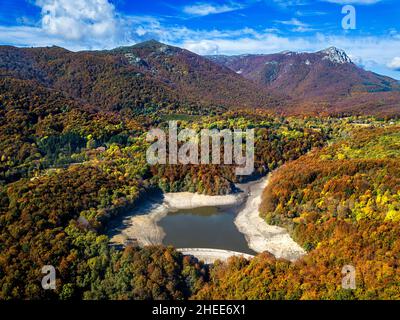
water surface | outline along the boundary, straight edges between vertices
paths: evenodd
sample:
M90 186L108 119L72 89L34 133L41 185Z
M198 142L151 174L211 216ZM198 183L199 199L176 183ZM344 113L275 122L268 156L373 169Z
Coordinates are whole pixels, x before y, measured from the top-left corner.
M164 229L166 236L163 241L163 245L172 245L178 248L205 248L222 249L241 252L251 254L256 254L249 247L243 234L240 233L234 223L234 220L241 207L212 207L206 207L191 209L180 210L175 212L171 212L157 224Z

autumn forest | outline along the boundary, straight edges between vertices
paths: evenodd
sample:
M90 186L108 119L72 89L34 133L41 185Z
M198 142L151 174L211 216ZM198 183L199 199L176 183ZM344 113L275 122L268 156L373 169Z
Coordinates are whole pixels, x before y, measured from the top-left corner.
M300 109L307 101L286 100L279 93L263 89L261 84L252 82L223 66L184 50L152 41L132 47L103 51L74 53L58 47L25 49L3 46L0 50L0 299L123 300L249 299L258 300L400 299L400 126L397 88L371 91L371 97L382 102L376 109L364 100L367 90L328 105ZM233 194L238 184L268 176L272 179L263 192L259 215L267 224L284 228L307 254L296 261L280 259L268 252L259 253L251 260L236 256L210 265L192 256L184 255L171 246L156 245L143 247L131 243L121 247L111 246L108 234L110 221L135 209L150 192L173 193L186 192L212 196ZM236 176L232 165L148 165L145 153L150 144L145 137L151 128L166 128L171 120L177 121L179 129L255 129L255 170L250 177ZM57 271L56 290L42 290L43 265L53 265ZM353 265L357 271L355 291L342 288L343 265Z

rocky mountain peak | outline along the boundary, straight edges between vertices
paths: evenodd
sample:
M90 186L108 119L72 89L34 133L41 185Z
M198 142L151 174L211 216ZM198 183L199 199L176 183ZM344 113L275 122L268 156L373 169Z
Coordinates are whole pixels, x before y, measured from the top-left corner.
M329 60L332 62L340 64L352 63L351 59L349 57L346 53L346 52L342 50L335 47L331 47L321 51L319 52L325 55L323 59L325 60Z

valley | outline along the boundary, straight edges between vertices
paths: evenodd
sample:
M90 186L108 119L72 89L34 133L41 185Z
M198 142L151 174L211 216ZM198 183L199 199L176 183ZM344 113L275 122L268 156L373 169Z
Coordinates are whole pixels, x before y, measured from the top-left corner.
M398 84L395 80L362 70L343 52L333 48L319 52L230 57L205 57L154 41L110 50L73 52L59 47L33 48L0 47L0 299L92 300L283 299L399 299L399 188L400 112ZM167 132L171 120L176 121L179 130L254 130L254 172L249 176L236 176L234 164L148 164L146 153L151 144L147 139L148 132L156 127ZM341 287L341 269L345 263L357 267L357 289L349 292ZM225 249L222 261L213 260L213 265L187 254L188 249ZM57 272L56 290L41 290L42 265L53 265ZM226 256L227 251L251 254ZM212 250L206 254L207 259L215 254Z

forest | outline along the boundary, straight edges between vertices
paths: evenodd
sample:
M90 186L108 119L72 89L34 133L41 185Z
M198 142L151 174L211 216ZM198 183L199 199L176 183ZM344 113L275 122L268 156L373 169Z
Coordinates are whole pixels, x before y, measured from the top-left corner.
M316 149L294 161L285 164L274 173L270 184L264 191L260 213L268 223L283 226L289 230L293 238L307 250L307 255L294 263L276 259L268 254L261 255L249 262L241 259L232 259L229 263L215 266L211 272L211 281L195 297L201 299L356 299L362 300L377 299L389 299L398 300L400 296L400 273L399 268L400 246L399 234L400 208L400 168L398 164L400 153L400 127L394 124L388 127L369 126L342 132L335 142L321 149ZM341 285L343 265L353 265L356 270L357 290L344 290Z
M0 267L1 299L186 299L191 297L209 281L209 271L207 267L168 248L159 247L142 249L130 247L122 251L112 248L106 235L107 223L113 217L134 207L144 193L155 188L169 192L187 191L213 195L231 193L237 180L233 167L208 165L196 166L148 166L144 154L149 144L145 140L146 132L153 126L167 126L167 119L174 119L174 115L133 116L128 110L117 112L93 112L90 107L82 108L74 99L45 88L30 90L37 85L29 81L3 79L1 83L1 132L0 243ZM204 128L256 128L256 176L268 173L287 161L294 160L314 147L322 146L334 129L319 129L315 127L319 120L286 120L272 115L235 111L213 116L177 117L179 127L200 130ZM59 275L56 292L43 291L40 286L42 265L54 265Z
M184 51L148 44L133 49L135 57L124 51L74 54L60 48L21 50L9 47L0 47L0 300L17 299L269 299L400 299L399 242L400 226L400 122L397 118L349 115L320 117L316 115L284 116L267 108L246 107L279 102L268 95L256 95L236 74L224 79L226 71ZM264 192L260 215L270 224L284 226L308 254L295 263L276 259L266 252L249 261L237 258L210 267L193 258L183 256L173 248L159 246L142 248L131 246L121 249L110 246L107 230L110 220L136 207L148 191L178 192L185 191L209 195L224 195L233 192L236 183L258 178L272 173L271 183ZM234 166L194 165L148 165L146 133L153 127L166 128L169 120L176 120L180 129L255 129L255 173L246 179L234 175ZM357 272L357 289L349 292L341 288L341 269L344 264L355 265ZM42 265L54 265L58 274L56 291L41 290ZM218 96L204 94L214 85L225 87ZM203 67L197 73L189 72L192 64ZM148 52L148 45L156 47L157 55ZM156 69L160 71L158 78L148 76ZM211 84L204 81L211 73L213 80ZM140 56L151 64L141 63ZM174 72L167 80L168 69Z

